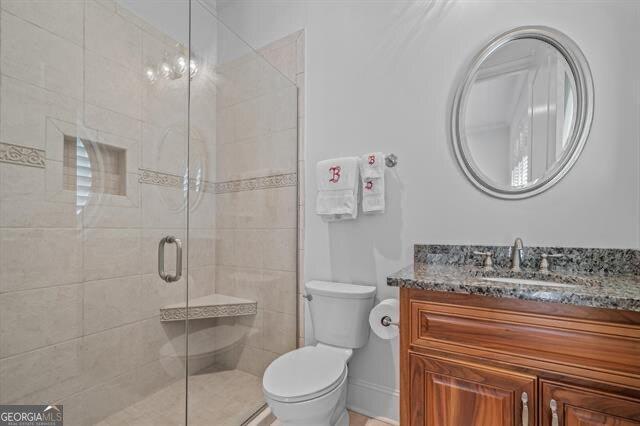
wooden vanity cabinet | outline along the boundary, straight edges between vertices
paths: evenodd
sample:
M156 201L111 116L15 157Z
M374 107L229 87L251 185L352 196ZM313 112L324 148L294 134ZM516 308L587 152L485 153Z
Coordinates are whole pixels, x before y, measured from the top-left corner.
M583 389L559 383L542 381L541 386L541 396L540 414L542 426L594 426L598 425L617 426L640 426L640 401L600 392L593 390Z
M411 424L435 426L483 425L502 426L511 426L523 424L535 425L535 411L536 377L500 370L485 368L476 364L452 362L436 358L411 354L410 358L412 401Z
M598 309L565 305L435 292L401 288L401 359L401 424L431 426L593 426L597 425L640 426L640 314L635 312Z

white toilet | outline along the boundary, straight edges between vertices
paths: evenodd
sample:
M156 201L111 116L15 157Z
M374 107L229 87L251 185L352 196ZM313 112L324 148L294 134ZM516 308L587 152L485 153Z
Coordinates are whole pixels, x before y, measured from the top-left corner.
M350 424L346 408L348 363L354 350L365 345L369 336L368 316L373 306L376 287L317 281L311 281L305 285L315 338L319 343L315 346L304 347L282 355L272 362L266 370L263 379L263 389L266 401L281 425L302 426L346 426Z

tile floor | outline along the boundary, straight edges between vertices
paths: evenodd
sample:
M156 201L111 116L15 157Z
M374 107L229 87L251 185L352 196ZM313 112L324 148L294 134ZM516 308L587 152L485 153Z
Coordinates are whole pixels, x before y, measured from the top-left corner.
M260 377L238 370L225 370L215 365L189 377L189 425L200 426L238 426L264 404ZM99 426L175 426L184 424L184 381L180 380L150 395L125 409L110 416L97 424ZM390 426L390 424L350 411L350 426ZM277 426L279 422L275 421L271 426Z
M374 419L352 411L349 411L350 426L392 426L391 424L378 420ZM270 426L278 426L279 422L276 419Z
M214 366L189 377L189 425L200 426L237 426L262 406L263 402L261 378L239 370L224 370ZM173 426L184 424L184 381L180 380L152 394L121 411L112 415L100 422L98 426L158 426L162 425Z
M390 424L385 422L368 417L355 412L349 411L350 422L350 426L391 426Z

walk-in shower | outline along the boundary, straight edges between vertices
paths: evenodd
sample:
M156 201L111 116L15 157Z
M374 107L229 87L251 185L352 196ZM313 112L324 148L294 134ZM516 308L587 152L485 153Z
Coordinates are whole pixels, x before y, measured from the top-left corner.
M216 18L215 7L199 0L0 0L0 404L62 404L66 425L180 424L241 425L264 405L261 382L263 371L272 359L296 347L298 111L295 81L269 59L269 52L290 52L294 66L298 34L260 52L252 49Z

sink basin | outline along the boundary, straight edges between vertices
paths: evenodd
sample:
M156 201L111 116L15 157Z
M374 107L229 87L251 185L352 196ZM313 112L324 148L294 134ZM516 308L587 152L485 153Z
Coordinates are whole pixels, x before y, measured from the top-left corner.
M561 283L550 281L545 281L528 279L508 278L484 278L484 280L494 282L502 283L517 284L534 286L557 287L572 288L577 286L574 284Z

